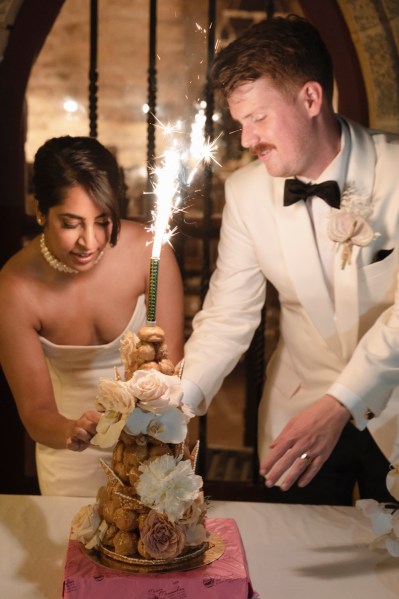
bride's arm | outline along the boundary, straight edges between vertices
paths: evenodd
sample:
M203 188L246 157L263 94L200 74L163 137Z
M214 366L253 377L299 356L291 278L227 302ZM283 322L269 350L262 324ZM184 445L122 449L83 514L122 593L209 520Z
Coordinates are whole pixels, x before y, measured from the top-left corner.
M95 410L84 413L77 421L62 416L58 411L55 401L51 379L37 332L40 326L33 301L29 294L29 287L20 277L9 274L0 273L0 363L14 398L22 423L33 440L54 448L68 448L79 451L86 447L95 430L99 415Z

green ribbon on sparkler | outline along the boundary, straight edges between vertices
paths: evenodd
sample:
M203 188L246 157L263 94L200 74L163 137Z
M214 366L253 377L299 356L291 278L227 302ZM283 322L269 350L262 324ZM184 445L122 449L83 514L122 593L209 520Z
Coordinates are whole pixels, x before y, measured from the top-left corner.
M148 297L147 316L147 322L154 323L156 322L156 312L157 290L158 280L159 262L159 258L152 257L150 261L149 293Z

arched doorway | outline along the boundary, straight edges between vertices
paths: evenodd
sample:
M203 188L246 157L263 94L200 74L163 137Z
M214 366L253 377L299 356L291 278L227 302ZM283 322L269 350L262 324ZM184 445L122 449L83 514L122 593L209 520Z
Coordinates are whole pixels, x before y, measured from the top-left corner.
M0 140L0 172L3 190L0 199L1 221L0 241L1 249L0 254L1 264L22 245L25 217L24 211L25 189L25 158L24 154L25 130L24 105L26 88L32 66L65 0L24 0L14 26L3 62L0 66L0 126L2 133ZM337 70L337 80L339 88L340 109L344 113L363 122L367 122L367 107L360 69L347 27L335 0L327 0L323 4L323 10L319 10L319 1L304 0L300 3L304 12L315 24L325 37L334 58ZM10 469L3 478L10 484L15 480L14 493L23 490L26 482L23 476L24 468L24 435L19 423L12 398L8 395L6 413L3 421L7 423L8 435L11 427L13 440L20 451L12 453L15 457L14 462L5 466ZM7 390L2 395L7 398ZM335 35L329 34L332 29ZM5 381L2 385L6 389Z

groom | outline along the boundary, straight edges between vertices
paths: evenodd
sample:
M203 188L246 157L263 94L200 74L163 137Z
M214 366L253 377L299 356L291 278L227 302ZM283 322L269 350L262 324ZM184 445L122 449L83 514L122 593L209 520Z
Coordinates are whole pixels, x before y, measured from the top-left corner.
M281 309L279 344L268 366L265 388L259 410L259 458L270 501L297 503L351 504L356 484L361 496L389 502L385 481L390 462L399 457L399 296L395 296L398 267L399 211L399 144L389 135L370 131L334 113L332 105L333 76L330 56L317 31L307 20L293 16L286 18L273 18L254 26L218 54L213 67L214 84L226 99L231 115L241 127L241 143L258 158L232 175L226 182L226 195L216 269L202 310L194 318L193 333L186 345L183 381L185 402L198 414L204 413L225 378L248 347L260 319L267 279L278 290Z

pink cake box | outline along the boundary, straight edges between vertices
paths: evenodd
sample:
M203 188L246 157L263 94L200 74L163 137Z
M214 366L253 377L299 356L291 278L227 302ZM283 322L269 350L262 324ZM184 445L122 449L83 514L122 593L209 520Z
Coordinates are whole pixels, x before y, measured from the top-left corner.
M171 571L163 573L142 573L114 570L95 562L82 551L81 544L77 541L69 540L64 571L64 578L62 595L63 599L108 599L112 597L121 597L128 599L248 599L256 597L250 581L245 553L237 525L233 519L219 519L207 519L207 529L221 538L224 544L224 550L221 556L210 564L184 571Z

